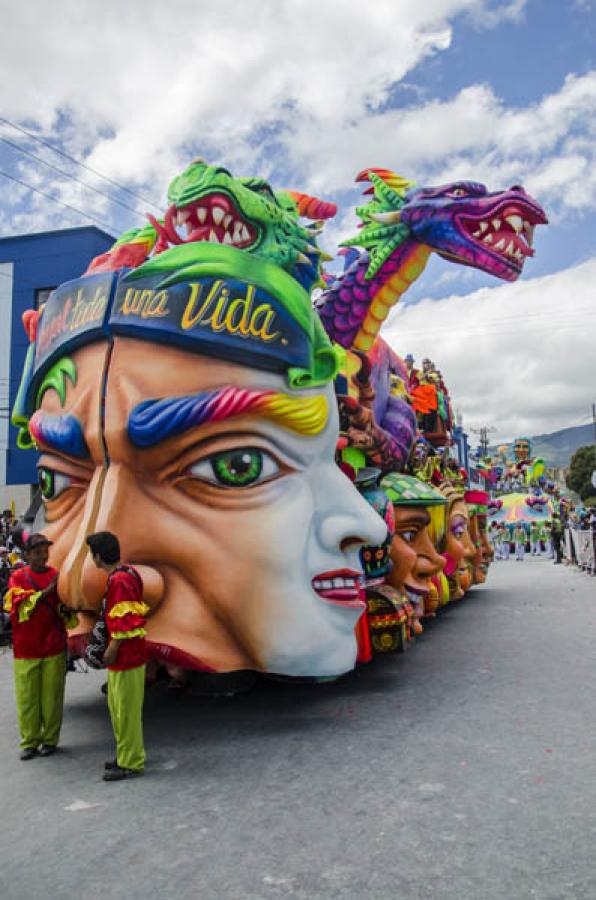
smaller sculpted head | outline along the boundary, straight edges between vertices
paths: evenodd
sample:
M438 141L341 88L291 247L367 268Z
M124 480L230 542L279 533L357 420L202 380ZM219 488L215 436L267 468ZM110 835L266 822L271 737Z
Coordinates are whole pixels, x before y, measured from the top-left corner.
M513 452L516 462L524 462L530 459L531 451L531 441L526 437L520 437L515 440L513 448Z
M489 497L487 492L476 490L470 490L465 492L465 499L470 516L470 536L475 548L475 553L471 560L472 577L473 583L480 584L486 581L488 569L493 554L486 533L487 514Z
M404 590L418 602L428 594L432 577L442 571L445 561L436 549L431 532L436 539L442 539L444 528L444 510L447 502L444 496L431 486L413 477L392 472L383 478L381 486L394 506L395 531L391 546L391 559L394 567L387 577L388 583L399 590Z
M467 563L474 558L476 551L471 539L469 531L469 517L468 508L464 498L464 490L448 484L440 486L440 490L447 499L446 522L446 534L443 549L443 554L445 561L444 573L449 580L450 592L452 599L459 599L463 596L464 590L463 584L466 580Z
M362 495L386 524L387 530L383 544L374 546L366 546L361 549L360 555L365 577L367 583L382 582L391 570L393 565L390 556L391 544L394 532L394 510L393 505L379 484L383 474L380 470L371 468L363 468L356 475L355 484Z

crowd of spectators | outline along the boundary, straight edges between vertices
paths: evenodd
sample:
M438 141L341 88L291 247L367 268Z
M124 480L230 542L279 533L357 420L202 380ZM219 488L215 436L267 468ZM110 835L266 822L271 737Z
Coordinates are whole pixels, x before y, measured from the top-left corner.
M23 537L22 532L13 516L12 511L8 509L0 512L0 597L3 597L7 589L8 580L14 569L24 565L22 554ZM4 612L0 602L0 645L8 642L10 634L9 616Z

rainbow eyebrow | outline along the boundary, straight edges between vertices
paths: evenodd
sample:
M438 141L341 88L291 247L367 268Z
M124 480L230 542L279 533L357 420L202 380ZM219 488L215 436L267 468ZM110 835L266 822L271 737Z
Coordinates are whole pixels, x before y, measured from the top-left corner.
M49 448L70 456L81 458L89 458L90 453L84 438L81 425L75 417L69 414L65 415L51 415L38 409L32 416L29 423L29 431L36 444L42 443Z
M192 428L242 415L258 416L271 420L302 435L316 435L324 429L328 418L328 410L326 396L319 394L313 397L294 397L273 391L256 391L228 386L219 390L203 392L187 396L143 401L133 409L128 419L128 434L132 443L139 448L148 448L169 438L180 435Z

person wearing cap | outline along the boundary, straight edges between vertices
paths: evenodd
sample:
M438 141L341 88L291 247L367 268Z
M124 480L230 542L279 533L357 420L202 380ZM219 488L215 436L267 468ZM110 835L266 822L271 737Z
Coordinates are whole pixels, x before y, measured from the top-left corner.
M73 627L77 624L77 616L60 601L57 591L58 571L48 564L50 540L43 534L30 534L24 546L26 565L13 572L9 579L3 608L10 614L13 640L13 663L17 712L21 741L21 759L26 762L37 755L48 756L55 752L59 739L62 721L66 666L66 626Z

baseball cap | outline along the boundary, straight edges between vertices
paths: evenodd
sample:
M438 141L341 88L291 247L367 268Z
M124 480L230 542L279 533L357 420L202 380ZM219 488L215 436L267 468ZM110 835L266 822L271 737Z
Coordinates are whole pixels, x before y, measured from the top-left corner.
M26 551L34 549L36 547L44 545L51 545L54 543L41 533L34 533L29 536L24 544L24 548Z

